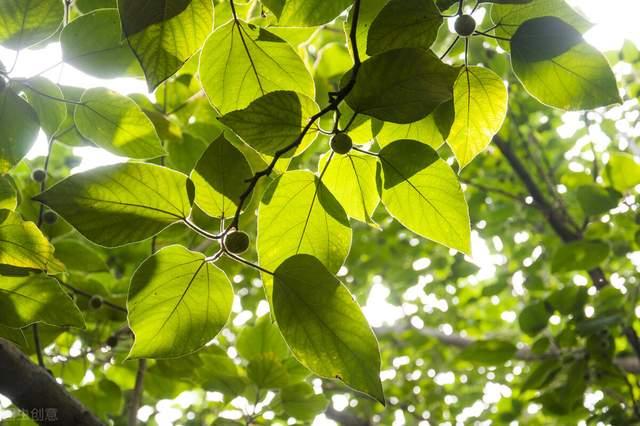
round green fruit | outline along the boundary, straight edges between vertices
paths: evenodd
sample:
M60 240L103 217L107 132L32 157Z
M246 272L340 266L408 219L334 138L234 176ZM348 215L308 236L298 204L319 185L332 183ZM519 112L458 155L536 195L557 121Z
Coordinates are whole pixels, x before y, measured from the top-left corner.
M47 176L47 174L45 170L41 169L35 169L32 173L32 179L37 182L44 182Z
M335 153L340 154L345 154L349 152L352 148L353 144L352 140L350 136L344 133L338 133L331 138L330 144L331 148Z
M56 223L58 218L58 216L55 212L51 211L46 211L43 215L43 221L46 223L51 225Z
M97 310L101 308L103 304L103 299L102 297L97 295L93 295L89 300L89 307L92 309Z
M463 37L467 37L471 35L475 31L476 27L476 23L474 18L470 15L461 15L455 20L454 28L457 34Z
M239 254L243 253L248 250L250 241L249 236L245 232L239 231L233 231L226 235L224 241L224 245L228 251L235 254Z

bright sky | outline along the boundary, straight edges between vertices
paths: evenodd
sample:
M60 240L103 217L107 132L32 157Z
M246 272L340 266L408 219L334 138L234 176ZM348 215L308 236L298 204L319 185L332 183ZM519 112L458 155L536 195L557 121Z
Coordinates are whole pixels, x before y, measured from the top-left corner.
M640 47L640 27L637 22L640 15L640 0L567 0L567 2L578 9L595 25L585 36L588 42L603 51L619 50L626 38ZM146 93L146 85L143 81L127 78L104 80L89 76L67 65L54 66L62 61L59 44L52 44L41 50L21 52L12 76L17 77L27 77L49 69L43 76L61 84L82 87L106 87L124 94L136 92ZM402 308L389 304L386 300L389 292L382 282L375 282L363 311L374 326L393 322L403 316ZM482 268L480 274L485 277L493 275L496 265L501 262L500 256L492 255L486 242L474 232L473 239L474 261ZM91 168L124 160L97 148L75 148L73 152L83 158L82 164L74 172L86 170ZM46 140L42 134L28 157L33 158L46 153ZM0 60L9 69L15 58L15 52L0 47ZM314 426L327 426L336 424L321 415L314 421ZM500 398L500 389L493 389L489 387L485 391L487 399ZM348 403L348 396L339 396L334 407L345 408ZM162 426L174 423L170 419L175 417L167 415L156 418ZM433 307L446 309L446 301L432 300ZM401 417L392 426L403 425L404 421ZM168 415L170 409L165 403L165 410ZM413 267L420 268L419 260ZM239 401L240 406L244 405Z

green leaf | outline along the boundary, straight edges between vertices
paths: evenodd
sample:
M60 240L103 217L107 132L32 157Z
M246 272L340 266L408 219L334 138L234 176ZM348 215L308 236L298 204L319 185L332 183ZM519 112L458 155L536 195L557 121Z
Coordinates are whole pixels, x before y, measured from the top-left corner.
M289 350L278 329L273 323L270 315L263 315L253 327L246 326L241 330L236 343L236 347L240 355L247 360L251 360L263 354L272 353L281 359L288 356Z
M607 243L598 241L578 241L565 244L558 249L553 256L551 263L552 271L557 273L581 270L587 271L598 266L607 259L610 253L610 248Z
M193 183L184 175L170 169L150 164L136 163L125 163L93 169L88 172L73 175L61 181L33 199L45 204L55 211L87 238L95 243L109 247L113 247L144 240L155 235L171 224L185 219L189 216L194 196Z
M21 328L39 322L57 326L68 326L84 328L84 321L80 312L71 299L55 280L44 275L32 275L30 276L19 276L13 277L3 276L0 280L0 325L16 328Z
M446 162L439 158L438 154L430 147L417 141L401 140L384 147L379 154L382 166L384 181L382 189L382 201L388 212L407 228L424 237L467 254L470 254L470 226L468 208L461 188L456 175Z
M334 0L330 1L322 0L266 0L262 2L278 17L278 24L282 26L301 27L309 27L321 25L333 20L345 10L353 2L350 0Z
M0 265L8 265L20 268L25 268L41 270L45 270L54 265L53 253L54 249L47 239L33 222L23 221L19 214L6 210L0 210Z
M549 16L557 17L582 33L589 29L591 25L583 16L578 13L563 0L532 0L525 5L515 4L511 5L507 4L497 4L492 6L491 11L491 20L496 26L495 31L495 35L506 40L498 40L498 44L505 49L509 49L509 43L507 40L512 37L519 27L524 22L534 18Z
M282 175L271 184L265 193L259 207L257 249L261 267L272 271L288 258L296 254L303 253L313 255L331 271L338 271L348 254L351 243L351 230L345 211L335 198L318 177L307 171L290 171ZM270 294L268 281L265 285L268 294Z
M178 71L182 66L202 45L213 28L213 17L214 13L212 0L167 0L148 2L141 2L137 0L118 0L118 6L123 30L144 71L149 90L153 91L159 84Z
M104 88L93 88L85 91L75 110L75 123L80 133L97 145L115 154L138 159L147 159L162 156L165 152L161 145L161 142L151 120L147 117L139 106L130 98Z
M204 212L213 217L226 218L233 217L237 208L241 194L247 189L247 180L253 176L253 171L243 154L222 136L211 143L198 162L195 168L191 174L191 178L195 186L195 202Z
M67 117L67 108L65 104L52 98L64 99L64 96L60 88L54 83L49 80L42 77L36 77L29 80L28 83L20 84L24 89L27 100L34 110L39 119L40 125L45 134L50 137L56 133Z
M585 110L621 102L615 77L604 55L584 41L580 33L568 24L556 17L543 17L529 20L522 24L511 38L512 66L515 73L527 91L541 102L547 105L566 110Z
M559 359L550 359L541 361L528 375L521 388L523 393L527 390L536 390L541 389L547 385L557 374L561 369L562 365Z
M48 38L56 32L62 23L64 12L63 2L56 0L3 0L0 4L0 44L9 49L18 50L28 47Z
M359 221L375 225L371 217L380 200L378 188L379 164L375 157L352 150L347 155L337 155L325 154L321 159L318 165L319 172L324 171L322 181L344 208L348 216Z
M87 273L104 272L109 271L105 261L95 249L79 240L69 239L54 242L56 258L60 260L65 266L67 270Z
M431 51L415 48L403 48L388 51L370 58L363 63L358 73L355 85L345 100L355 112L372 116L381 120L397 123L409 123L422 119L432 112L438 105L452 98L453 85L458 73L457 69L443 63ZM342 85L346 84L347 75L344 76Z
M619 152L613 152L611 154L605 170L605 176L612 187L621 192L625 192L640 184L640 163L630 154Z
M63 58L65 62L86 73L102 78L111 78L125 75L134 76L142 76L142 70L134 54L122 33L119 14L117 9L99 9L85 15L80 16L69 23L62 31L60 36Z
M174 245L162 249L144 261L136 271L131 280L127 304L128 308L128 322L135 336L134 344L129 354L129 358L169 358L183 356L198 350L214 338L226 323L230 314L233 300L233 289L225 273L207 260L203 254L190 251L181 246Z
M247 376L261 389L267 389L280 388L288 384L289 380L287 370L279 358L274 353L263 353L250 360L247 369Z
M213 31L203 47L200 62L200 76L203 87L209 99L221 114L247 107L254 100L270 92L281 90L298 92L313 98L315 94L314 82L303 62L290 45L275 35L263 29L241 21L231 21Z
M468 164L489 145L493 137L501 128L507 113L508 93L505 85L501 78L492 71L486 68L473 66L463 68L454 86L454 103L455 117L447 141L451 147L461 169Z
M556 310L563 315L578 314L583 311L586 302L589 296L585 287L569 286L562 289L556 290L548 296L546 300L554 310Z
M459 355L459 359L485 365L499 365L511 360L517 351L516 346L512 343L503 340L495 339L490 340L483 340L474 342L463 349Z
M39 121L36 113L30 105L9 88L0 88L0 129L3 129L0 133L0 175L7 173L26 155L35 141L39 130Z
M416 122L405 124L400 124L388 122L384 122L380 131L376 134L375 139L380 147L386 146L393 142L403 139L409 139L419 141L428 145L437 150L445 141L440 131L436 122L436 114L432 113Z
M374 55L389 50L409 47L420 48L428 50L436 39L439 29L443 22L440 12L432 1L416 0L390 0L380 12L372 23L368 33L367 46L367 55Z
M15 183L9 175L0 176L0 209L15 210L18 204L18 193L16 188Z
M288 385L281 389L279 396L282 406L286 413L290 416L303 421L312 421L318 415L326 410L328 403L327 398L321 394L315 394L312 386L305 382Z
M337 378L353 389L365 393L384 405L385 401L379 376L380 372L380 357L377 340L367 321L353 297L345 286L327 270L321 262L312 256L303 254L294 256L284 261L275 271L273 297L274 314L283 336L297 359L314 373L324 378Z
M219 119L224 124L229 127L250 146L260 153L272 155L296 141L311 117L319 112L319 108L315 102L306 96L288 91L275 91L267 94L255 100L245 109L231 112ZM302 153L315 139L317 135L317 128L313 127L306 134L297 149L288 151L283 157L290 157Z
M526 306L521 312L518 317L519 326L522 331L528 335L533 337L543 330L547 326L551 313L547 308L544 301L536 301Z
M621 197L620 193L610 188L604 188L596 184L580 185L576 189L576 197L583 211L586 216L595 216L603 214L616 207L617 207Z

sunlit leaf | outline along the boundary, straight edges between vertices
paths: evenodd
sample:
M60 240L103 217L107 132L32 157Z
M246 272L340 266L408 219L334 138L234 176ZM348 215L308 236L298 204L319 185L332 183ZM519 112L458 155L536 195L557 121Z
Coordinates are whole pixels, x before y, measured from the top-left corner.
M95 243L110 247L118 246L143 240L151 237L171 224L187 218L190 213L194 195L193 183L185 175L169 169L149 164L137 163L126 163L97 168L87 172L73 175L63 180L35 198L55 211L87 238Z
M148 2L141 2L137 0L118 0L118 6L123 30L144 71L150 92L162 82L179 70L182 66L200 47L213 28L213 5L212 0L167 0Z
M229 316L233 299L233 290L229 281L224 272L206 260L203 254L190 251L180 246L171 246L162 249L144 261L132 277L127 304L129 312L128 322L135 336L134 344L128 358L167 358L183 356L199 349L212 340L225 324Z
M0 89L0 129L3 129L0 133L0 174L4 174L10 171L28 152L35 141L39 128L39 122L37 114L30 105L15 93L12 89L6 87Z
M275 271L273 297L274 314L285 339L296 357L303 365L322 377L339 379L349 386L372 397L384 405L385 400L379 376L380 368L380 358L377 340L366 319L346 287L326 269L320 261L312 256L303 254L294 256L284 261Z
M60 88L54 83L42 77L37 77L29 80L29 82L22 85L29 103L37 114L42 129L49 138L56 133L67 117L67 108L65 104L56 99L64 99L64 96Z
M58 326L84 327L84 321L82 315L69 296L63 290L55 279L42 275L34 275L30 276L23 276L9 277L3 276L0 280L0 325L17 328L40 322Z
M329 1L323 0L265 0L263 3L277 16L279 25L286 26L315 26L327 23L335 18L343 12L353 1L347 0L333 0Z
M315 93L313 80L301 59L286 42L268 31L242 21L231 21L215 30L207 40L202 50L200 61L200 76L204 90L213 105L223 114L246 107L254 100L270 92L281 90L298 92L313 98Z
M384 179L382 190L382 201L389 213L410 230L426 238L468 254L470 250L470 228L468 208L458 180L454 172L438 155L431 147L416 141L402 140L388 145L380 151L380 158Z
M116 93L107 89L93 88L85 91L75 110L75 123L80 133L85 137L101 147L118 155L139 159L145 159L159 157L165 153L157 133L151 121L134 101L128 97Z
M463 68L454 86L454 101L455 117L447 141L454 153L461 168L470 163L474 157L484 150L489 144L502 125L507 113L507 102L508 94L504 83L500 77L487 68L471 66Z
M214 217L233 217L236 211L242 193L246 190L247 180L251 178L253 173L249 164L242 153L222 136L210 144L198 162L191 175L195 188L195 202L204 212Z
M35 223L22 220L19 214L6 210L0 210L0 265L7 265L21 268L25 268L41 270L47 270L50 264L54 262L53 257L54 248L38 228Z
M3 0L0 4L0 45L15 50L26 48L48 38L56 32L62 23L64 12L63 2L58 0Z

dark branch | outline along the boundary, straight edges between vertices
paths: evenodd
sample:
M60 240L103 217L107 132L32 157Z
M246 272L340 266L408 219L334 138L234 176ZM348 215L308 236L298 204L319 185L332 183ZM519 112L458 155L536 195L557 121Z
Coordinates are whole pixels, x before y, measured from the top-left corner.
M39 413L44 411L48 408L55 410L55 420L44 418L32 419L42 425L54 425L99 426L104 424L72 396L43 368L32 363L29 358L13 345L4 339L0 339L0 393L8 398L21 410L29 416L35 411Z

